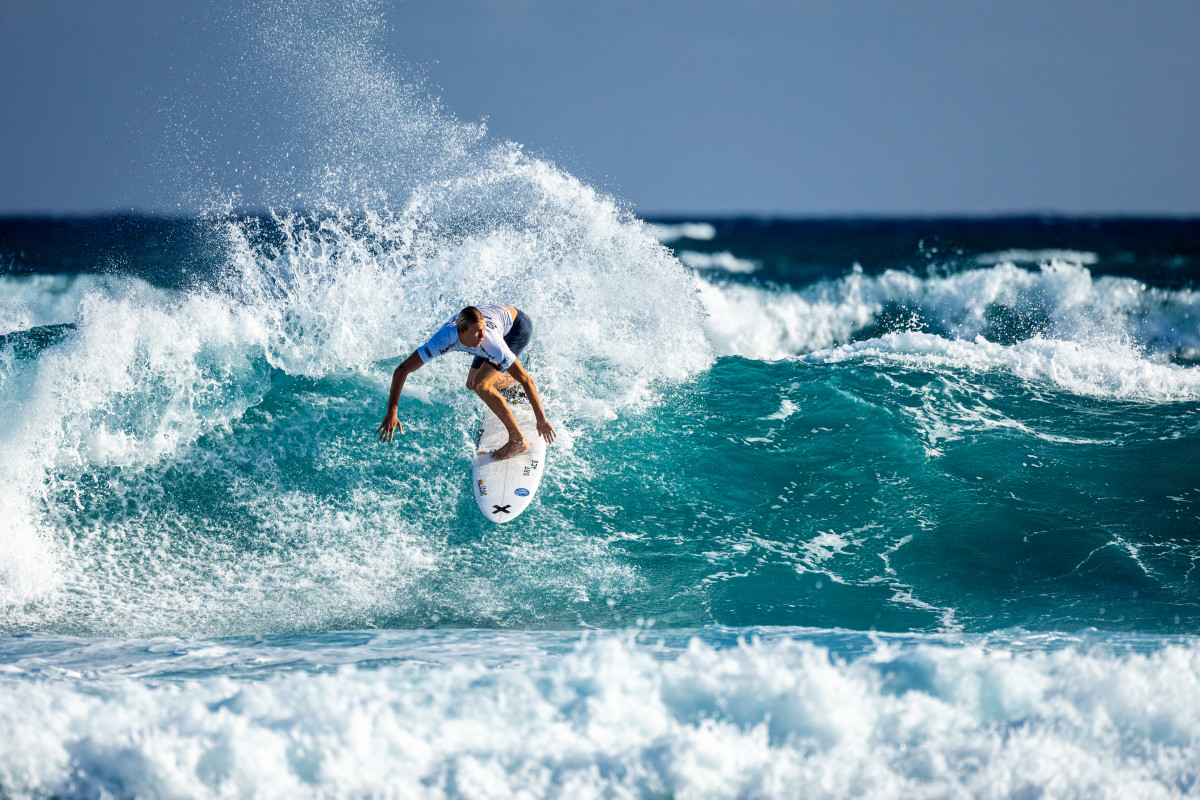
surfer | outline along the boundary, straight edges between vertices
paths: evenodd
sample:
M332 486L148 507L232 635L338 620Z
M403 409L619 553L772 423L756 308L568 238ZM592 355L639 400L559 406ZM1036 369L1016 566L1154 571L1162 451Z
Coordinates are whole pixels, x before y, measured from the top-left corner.
M467 306L446 323L424 344L403 361L394 371L385 419L377 430L380 441L390 442L395 431L404 432L397 416L399 399L406 378L426 363L450 351L464 351L475 355L465 385L478 395L504 425L508 433L508 441L491 454L496 461L509 458L530 449L508 404L498 392L518 383L522 386L535 414L537 433L549 443L554 441L555 431L545 417L535 383L516 358L532 337L532 320L516 308L500 305Z

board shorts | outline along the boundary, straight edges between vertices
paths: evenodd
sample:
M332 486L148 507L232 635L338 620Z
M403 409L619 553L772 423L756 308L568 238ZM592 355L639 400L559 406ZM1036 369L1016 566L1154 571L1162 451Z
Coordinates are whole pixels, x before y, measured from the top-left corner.
M504 341L515 357L519 357L520 353L528 344L532 337L533 327L530 317L518 309L517 314L509 331L504 337ZM500 366L477 355L471 363L470 369L475 370L482 366L485 362L490 364L498 370L502 371Z

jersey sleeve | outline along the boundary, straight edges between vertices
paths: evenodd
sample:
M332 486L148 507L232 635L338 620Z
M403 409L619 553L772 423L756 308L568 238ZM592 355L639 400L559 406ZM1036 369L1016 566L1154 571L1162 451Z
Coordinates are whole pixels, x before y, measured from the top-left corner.
M452 325L445 325L437 330L428 341L416 350L424 364L454 349L457 343L458 345L456 328Z

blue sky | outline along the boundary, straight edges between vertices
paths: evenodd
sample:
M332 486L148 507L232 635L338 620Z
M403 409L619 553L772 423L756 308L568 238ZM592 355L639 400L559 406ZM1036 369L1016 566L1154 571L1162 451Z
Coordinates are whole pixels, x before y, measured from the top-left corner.
M416 76L462 121L485 119L492 136L518 141L646 214L982 214L1016 212L1200 214L1200 46L1200 5L1192 0L1130 4L1066 2L574 2L407 0L382 4L387 26L382 45L397 70ZM228 103L229 81L204 80L209 73L255 72L255 54L237 42L246 17L237 4L0 0L0 214L186 209L194 193L172 163L181 145L171 140L183 97L210 110ZM237 144L215 129L204 158L233 157ZM243 115L267 114L275 99L262 92L240 100Z

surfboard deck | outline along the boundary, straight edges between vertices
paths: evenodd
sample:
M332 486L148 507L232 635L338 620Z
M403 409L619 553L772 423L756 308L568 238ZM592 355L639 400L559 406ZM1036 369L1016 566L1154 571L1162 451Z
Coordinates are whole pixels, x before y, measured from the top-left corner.
M508 441L507 431L497 416L485 407L476 441L472 472L472 481L476 500L484 516L492 522L501 523L514 519L524 511L533 500L545 470L546 456L546 441L537 435L536 418L532 408L521 387L515 386L501 392L513 413L531 449L514 457L499 461L492 458L491 453Z

